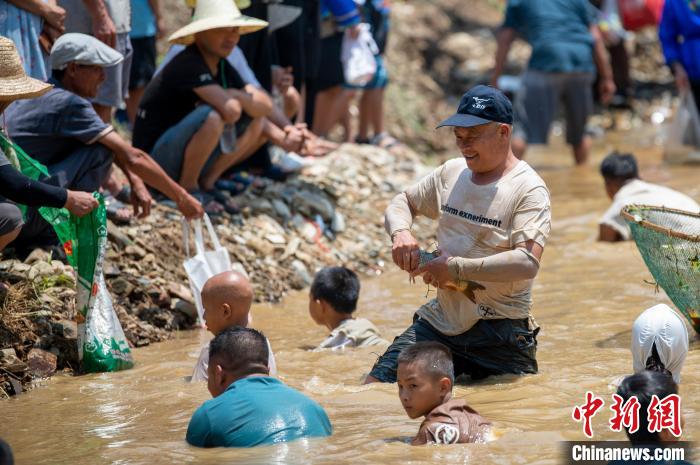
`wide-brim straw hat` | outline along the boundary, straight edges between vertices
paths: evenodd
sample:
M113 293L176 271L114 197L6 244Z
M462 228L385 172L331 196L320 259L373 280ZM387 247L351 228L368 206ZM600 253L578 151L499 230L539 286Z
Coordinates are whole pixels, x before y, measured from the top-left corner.
M37 97L49 91L53 86L39 80L27 76L22 66L21 60L13 41L0 35L0 102L4 102Z
M269 24L265 21L244 15L240 11L233 0L198 0L195 10L190 23L176 31L168 39L169 43L188 45L194 42L194 34L212 29L234 27L238 27L240 34L245 34L254 32L264 28Z

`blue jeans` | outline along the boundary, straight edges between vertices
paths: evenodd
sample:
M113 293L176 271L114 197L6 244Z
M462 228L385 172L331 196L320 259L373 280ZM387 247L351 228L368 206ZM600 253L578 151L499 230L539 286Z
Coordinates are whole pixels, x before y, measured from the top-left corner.
M539 330L530 331L528 319L497 319L481 320L466 332L455 336L448 336L441 333L433 327L425 320L416 314L412 325L403 333L396 338L387 350L377 361L369 375L383 382L396 382L397 358L402 349L421 341L433 341L442 343L451 350L453 357L455 376L468 375L474 380L481 379L492 375L537 373L536 348L537 344L536 335Z

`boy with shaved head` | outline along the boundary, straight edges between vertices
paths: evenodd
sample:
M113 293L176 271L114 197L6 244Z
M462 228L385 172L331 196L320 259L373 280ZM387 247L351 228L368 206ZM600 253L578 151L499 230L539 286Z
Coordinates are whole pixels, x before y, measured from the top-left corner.
M204 319L208 330L215 336L228 328L238 326L247 327L249 320L249 314L253 299L253 289L247 277L240 273L232 271L227 271L211 277L205 284L201 292L202 302L204 309ZM208 377L209 351L209 342L202 349L192 376L192 381L206 381ZM277 373L275 360L268 340L267 342L269 355L268 360L269 374L274 377Z

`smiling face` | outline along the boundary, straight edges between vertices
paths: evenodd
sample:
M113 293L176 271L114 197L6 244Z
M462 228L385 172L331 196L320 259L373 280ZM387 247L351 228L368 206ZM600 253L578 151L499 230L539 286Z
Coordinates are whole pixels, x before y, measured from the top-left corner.
M510 142L511 128L508 124L494 123L490 123L471 127L454 127L454 133L457 146L465 159L470 170L476 173L488 173L497 169L505 164L510 152Z
M397 381L401 403L409 417L413 419L426 415L435 408L449 398L451 393L452 385L451 381L445 377L440 378L432 376L421 366L424 362L418 361L410 363L405 363L399 364L397 371Z
M195 40L198 46L205 51L220 58L227 58L239 41L240 37L239 27L229 27L227 28L218 28L200 32L195 35Z

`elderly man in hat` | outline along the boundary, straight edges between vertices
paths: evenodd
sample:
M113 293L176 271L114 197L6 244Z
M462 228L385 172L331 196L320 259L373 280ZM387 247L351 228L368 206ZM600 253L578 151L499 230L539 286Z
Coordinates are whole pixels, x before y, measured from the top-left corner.
M386 211L386 228L392 239L392 255L395 263L413 276L422 275L425 282L438 288L437 297L418 309L410 327L398 337L374 366L366 381L396 382L397 355L402 349L419 341L439 341L451 349L455 364L455 376L462 374L478 379L491 375L510 373L537 373L536 336L538 329L530 314L532 280L536 276L546 240L550 231L550 200L546 184L527 163L516 158L510 146L513 119L511 103L500 91L491 87L477 86L468 91L461 99L457 113L439 125L452 127L460 157L447 162L416 184L394 198ZM410 230L413 220L419 214L438 221L437 232L440 256L426 263Z
M95 95L104 78L103 67L113 65L123 58L120 54L95 38L84 34L70 33L60 37L53 46L49 61L54 72L49 82L56 87L32 102L25 101L17 102L10 106L6 113L9 136L31 156L46 166L57 184L67 188L88 191L98 190L108 175L113 160L124 171L132 186L132 201L135 211L142 217L149 214L152 199L142 181L160 191L175 202L183 215L189 218L201 217L203 210L200 203L177 184L144 152L131 146L111 126L103 122L87 99ZM40 223L36 225L40 231L46 229Z
M45 206L58 208L65 207L76 216L84 216L97 206L97 201L90 193L70 190L33 180L23 175L12 162L14 146L0 131L0 177L3 181L0 185L0 252L17 237L23 224L22 214L17 206L12 202L35 207ZM24 72L20 58L14 43L5 37L0 36L0 116L13 101L24 99L33 99L51 90L51 85L29 77Z
M208 211L220 210L222 206L212 199L208 192L216 193L213 185L225 171L251 155L254 143L262 133L263 118L272 111L272 102L265 92L245 82L226 59L236 45L241 35L261 29L268 24L264 21L242 15L232 0L200 0L197 4L192 22L171 35L169 42L188 46L171 60L146 88L134 125L134 145L151 153L164 170L190 192L196 193L205 203ZM219 197L227 210L234 207Z

